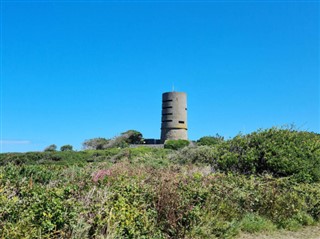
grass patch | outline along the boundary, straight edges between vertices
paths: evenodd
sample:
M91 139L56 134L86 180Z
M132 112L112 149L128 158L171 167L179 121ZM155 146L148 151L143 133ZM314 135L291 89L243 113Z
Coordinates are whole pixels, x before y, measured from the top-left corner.
M246 214L241 221L240 226L242 231L250 233L256 233L264 231L273 231L277 229L276 225L271 222L270 220L255 214L251 213L247 214Z

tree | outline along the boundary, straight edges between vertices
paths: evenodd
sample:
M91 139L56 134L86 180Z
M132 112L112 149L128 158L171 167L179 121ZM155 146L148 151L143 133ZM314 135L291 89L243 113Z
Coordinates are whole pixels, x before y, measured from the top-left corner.
M133 130L129 130L125 132L124 132L119 135L108 141L108 143L104 145L104 148L123 148L127 147L131 144L143 144L144 142L142 135L139 131Z
M129 130L127 131L122 133L118 136L115 137L111 139L100 138L96 138L87 140L83 143L83 148L85 149L89 149L100 150L110 148L123 148L127 147L131 144L143 144L144 142L142 134L138 131L134 130Z
M122 133L121 135L126 138L126 142L129 144L143 144L144 142L142 133L138 131L134 130L129 130L127 131Z
M56 151L57 147L55 144L51 144L53 145L50 145L43 150L46 151L51 152Z
M92 139L86 140L83 144L83 148L86 149L100 150L105 149L107 144L108 144L110 140L103 138L94 138Z
M65 145L61 146L60 150L63 151L72 151L73 150L73 146L71 145Z

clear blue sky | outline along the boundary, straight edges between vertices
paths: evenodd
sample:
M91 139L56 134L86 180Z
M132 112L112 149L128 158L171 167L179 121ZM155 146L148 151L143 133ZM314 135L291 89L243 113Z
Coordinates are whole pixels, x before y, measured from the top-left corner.
M161 94L171 90L174 83L175 90L188 92L188 118L189 138L195 140L203 136L219 133L227 138L232 137L240 132L249 133L258 129L294 123L299 129L320 132L319 103L319 41L319 2L315 1L265 1L221 2L139 1L133 2L76 1L1 1L1 152L41 151L50 144L55 144L59 147L69 143L79 150L83 140L98 137L110 138L130 129L140 130L146 138L160 138Z

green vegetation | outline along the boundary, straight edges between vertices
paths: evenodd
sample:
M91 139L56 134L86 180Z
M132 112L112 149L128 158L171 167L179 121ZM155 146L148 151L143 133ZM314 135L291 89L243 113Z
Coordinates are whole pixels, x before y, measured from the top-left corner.
M71 145L64 145L60 147L60 151L72 151L73 150L73 146Z
M269 173L279 177L294 175L297 180L307 182L320 181L320 135L314 133L297 131L290 129L284 129L273 128L266 130L262 130L246 135L239 135L232 139L218 144L215 148L215 156L212 164L217 170L237 172L243 174L256 174Z
M242 218L241 223L241 230L245 232L254 233L264 231L272 231L276 230L276 227L274 223L270 220L262 217L258 215L252 213L248 213Z
M138 131L134 130L129 130L125 132L124 132L119 136L114 137L113 139L97 138L86 140L83 144L83 148L86 149L97 150L101 150L111 148L123 148L127 147L131 144L143 144L144 142L142 134Z
M108 140L104 138L92 138L94 139L90 139L83 142L83 148L87 150L91 150L89 149L96 150L101 150L105 148L105 144L106 146L110 140Z
M215 144L200 146L192 145L177 149L150 148L142 146L137 148L111 148L96 150L87 150L78 152L66 150L60 152L54 151L0 154L0 238L130 238L232 238L241 232L252 233L264 231L272 231L282 228L296 231L303 226L316 224L320 219L320 163L319 158L320 136L314 133L272 128L247 135L241 135L229 140L221 140Z
M176 150L181 149L189 145L191 143L187 140L184 140L180 139L178 140L166 140L164 146L164 148L169 149Z
M44 151L48 151L48 152L52 151L56 151L57 147L55 144L51 144L53 145L50 145L44 149Z
M125 139L126 143L131 144L143 144L144 142L142 133L138 131L134 130L129 130L121 134Z
M203 146L208 145L206 146L211 146L221 143L224 139L224 137L223 137L218 134L215 136L206 136L202 137L197 141L197 145L201 145Z

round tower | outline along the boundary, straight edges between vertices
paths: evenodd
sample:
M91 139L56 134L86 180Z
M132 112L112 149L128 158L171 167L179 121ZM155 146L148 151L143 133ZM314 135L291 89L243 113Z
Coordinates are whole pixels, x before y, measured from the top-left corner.
M167 92L162 94L162 113L161 136L161 141L164 142L168 139L172 139L174 140L181 139L188 140L187 133L187 102L186 93L182 92Z

